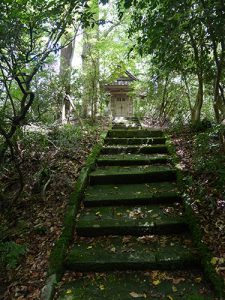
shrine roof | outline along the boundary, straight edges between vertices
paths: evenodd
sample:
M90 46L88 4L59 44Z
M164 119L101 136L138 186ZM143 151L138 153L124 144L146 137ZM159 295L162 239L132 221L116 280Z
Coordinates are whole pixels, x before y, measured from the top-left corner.
M137 78L128 71L125 71L124 75L122 75L118 78L112 83L108 84L105 85L106 90L112 90L117 89L117 87L121 88L123 90L130 90L131 88L127 87L131 84L130 83L137 80Z

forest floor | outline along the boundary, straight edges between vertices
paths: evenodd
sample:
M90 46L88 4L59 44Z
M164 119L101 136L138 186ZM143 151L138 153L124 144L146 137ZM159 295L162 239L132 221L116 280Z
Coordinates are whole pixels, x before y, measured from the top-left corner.
M25 176L25 190L20 200L10 208L9 212L0 215L1 232L4 234L1 240L9 240L26 247L26 252L15 268L10 268L10 257L8 267L0 275L0 280L3 284L0 288L0 299L8 300L15 299L24 300L40 299L40 292L45 283L47 272L48 258L55 241L59 237L66 205L80 171L89 153L98 140L102 127L107 128L107 124L104 122L94 130L83 132L73 146L64 147L57 146L55 142L43 147L34 143L24 154L23 172ZM188 172L191 182L187 189L191 197L191 202L195 212L199 218L204 235L204 242L210 247L214 259L212 262L217 272L225 278L225 238L224 234L225 224L225 202L223 184L225 168L221 163L221 154L218 147L203 150L203 142L197 140L196 135L188 130L181 133L174 133L172 139L180 160L179 167ZM10 169L5 168L0 176L0 180L6 185L12 181L13 177ZM205 163L214 162L215 166ZM9 211L6 207L5 211Z
M9 300L40 299L40 294L46 279L48 263L48 257L55 242L61 233L63 217L68 200L80 171L93 147L99 140L101 131L107 128L107 123L103 119L98 125L93 128L90 127L83 130L74 131L71 127L67 127L66 132L60 132L57 128L56 132L46 138L46 136L32 137L32 142L26 141L26 145L21 142L21 153L23 157L22 171L24 175L25 187L23 193L17 202L10 206L6 206L0 215L0 229L1 233L0 242L0 255L6 245L4 241L10 241L9 245L11 249L9 257L6 257L7 265L6 267L0 259L0 299ZM15 171L8 166L4 166L0 176L0 182L10 190L13 191L18 184L15 179ZM21 244L21 249L25 249L25 255L21 255L23 251L16 247L14 247ZM22 148L26 146L26 150Z
M203 242L207 245L211 252L213 257L211 263L215 268L216 272L222 276L225 283L225 197L225 192L224 188L225 176L225 156L219 147L219 143L215 138L215 134L205 133L196 134L188 130L182 133L174 134L172 138L174 144L176 148L176 152L180 160L178 167L182 169L186 175L186 180L187 184L185 193L190 197L190 202L194 212L198 217L201 227L203 235Z

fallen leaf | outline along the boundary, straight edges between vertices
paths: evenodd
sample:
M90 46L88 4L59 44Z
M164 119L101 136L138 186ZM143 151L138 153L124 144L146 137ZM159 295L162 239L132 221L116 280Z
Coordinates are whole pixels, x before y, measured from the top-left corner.
M160 284L160 280L155 280L151 283L154 283L152 284L156 286Z
M183 277L179 278L174 278L172 279L173 283L174 284L178 284L183 281L185 281L185 278L181 278Z
M128 294L133 298L147 298L147 295L145 293L141 294L139 294L135 292L132 292Z
M95 213L96 216L101 217L102 217L102 215L99 211Z
M151 274L152 279L155 280L156 280L159 275L159 271L152 271Z
M66 294L71 294L72 292L71 288L70 290L69 288L66 292Z
M172 290L173 292L177 292L177 288L174 286L172 286Z
M196 277L195 280L196 283L200 283L202 280L202 278L200 277Z
M217 257L213 257L210 262L213 266L214 265L218 262L218 258Z
M152 218L156 218L160 215L157 214L154 214L153 213Z

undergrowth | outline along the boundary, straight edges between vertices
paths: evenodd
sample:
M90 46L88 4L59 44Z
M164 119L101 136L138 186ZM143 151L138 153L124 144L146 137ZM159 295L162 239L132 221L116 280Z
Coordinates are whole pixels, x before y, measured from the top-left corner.
M4 266L7 269L12 269L16 268L19 263L20 263L23 257L26 253L26 245L22 244L18 244L14 242L10 241L11 242L0 242L0 264Z

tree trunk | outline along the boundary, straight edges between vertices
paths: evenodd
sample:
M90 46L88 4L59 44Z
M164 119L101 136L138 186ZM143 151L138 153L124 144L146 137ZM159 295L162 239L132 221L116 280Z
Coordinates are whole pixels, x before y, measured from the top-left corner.
M191 114L191 122L194 126L198 124L199 124L201 115L202 103L203 105L204 89L203 78L202 74L199 74L198 77L198 90L195 103L192 109Z
M165 110L167 105L167 88L169 81L169 76L167 76L165 81L164 86L163 92L162 101L160 109L160 115L159 113L160 123L163 124L164 124L166 116L165 114Z
M223 88L220 96L220 91L221 87L220 84L222 72L222 67L224 58L222 54L221 56L221 60L218 62L217 63L217 70L215 78L213 103L215 114L215 116L217 123L221 123L222 120L225 119L225 104L223 100Z
M84 82L83 85L84 87L82 103L83 105L83 116L87 118L90 108L91 116L92 120L94 121L97 113L98 108L99 92L99 57L98 50L95 45L99 38L99 27L97 23L92 29L85 29L83 36L82 64ZM97 0L91 0L91 9L94 15L96 22L99 18L99 9Z
M84 29L83 35L83 39L82 58L82 63L83 81L84 79L83 86L82 105L83 110L82 113L83 117L86 118L88 114L89 98L89 88L86 75L88 67L88 59L90 55L90 44L88 40L88 36L87 29Z
M68 123L70 119L71 106L69 102L67 100L66 95L71 95L71 84L72 64L73 56L75 48L75 40L72 42L66 47L61 50L60 61L60 75L63 79L64 85L64 96L62 100L62 123Z

